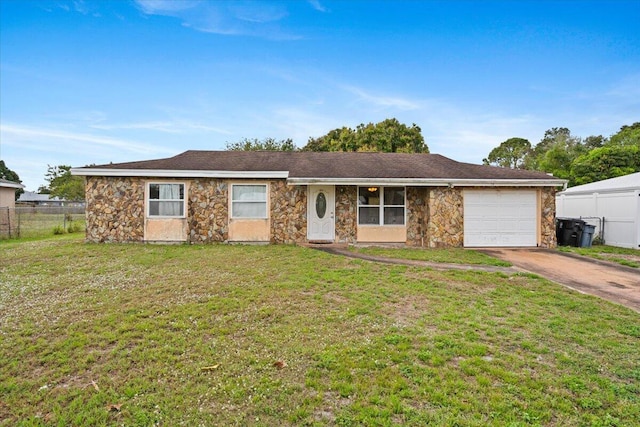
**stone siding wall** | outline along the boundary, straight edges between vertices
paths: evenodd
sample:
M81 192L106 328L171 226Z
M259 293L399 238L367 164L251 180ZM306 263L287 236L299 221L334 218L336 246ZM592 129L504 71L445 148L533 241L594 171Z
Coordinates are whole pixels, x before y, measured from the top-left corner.
M407 225L407 239L406 244L410 246L425 246L427 243L427 227L429 220L429 189L426 187L407 187L406 191Z
M188 216L189 240L193 243L202 243L223 242L228 240L228 186L227 182L219 179L197 179L192 181L189 187L188 202Z
M305 242L307 235L307 186L297 186L287 185L283 179L282 181L272 181L270 187L270 222L271 230L270 241L273 243L285 243L289 244L299 242Z
M427 226L427 235L428 247L436 248L443 247L462 247L464 243L463 235L464 231L463 214L463 194L461 189L457 188L452 188L438 187L430 189L428 208L429 220Z
M555 226L556 206L556 200L555 196L557 189L552 187L545 187L540 190L541 194L540 202L541 234L541 239L540 246L546 248L553 248L557 247L556 230Z
M86 183L86 216L87 220L86 233L86 241L91 242L139 242L144 240L144 180L137 178L113 177L88 177Z
M336 241L342 243L356 243L357 233L357 186L336 186L336 204L335 211L336 219L335 223L336 235Z
M144 242L145 207L144 203L145 179L120 177L87 177L86 184L87 242ZM407 218L407 245L433 247L463 247L463 192L460 188L407 187L406 194ZM187 220L189 233L188 238L192 243L204 243L223 242L228 240L229 205L229 186L225 179L195 179L188 181L188 193ZM270 242L275 243L294 243L307 241L307 186L289 186L283 179L270 182ZM357 233L357 186L336 186L335 215L336 243L356 243ZM540 193L540 247L556 248L555 223L555 188L541 188Z

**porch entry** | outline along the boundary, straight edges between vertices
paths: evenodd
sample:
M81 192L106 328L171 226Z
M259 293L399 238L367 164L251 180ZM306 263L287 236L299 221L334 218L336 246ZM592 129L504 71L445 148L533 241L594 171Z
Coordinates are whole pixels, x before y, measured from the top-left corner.
M324 186L310 185L308 188L308 218L307 237L309 241L322 241L333 242L335 239L335 186Z

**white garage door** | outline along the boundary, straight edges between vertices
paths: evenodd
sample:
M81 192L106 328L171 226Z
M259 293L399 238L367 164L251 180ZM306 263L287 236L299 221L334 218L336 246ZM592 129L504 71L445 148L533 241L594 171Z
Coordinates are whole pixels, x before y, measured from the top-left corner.
M537 194L535 190L464 190L464 246L471 247L520 246L537 246Z

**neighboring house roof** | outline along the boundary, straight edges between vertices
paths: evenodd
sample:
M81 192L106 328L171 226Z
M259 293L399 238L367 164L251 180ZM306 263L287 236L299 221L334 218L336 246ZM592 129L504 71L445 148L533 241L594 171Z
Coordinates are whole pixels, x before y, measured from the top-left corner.
M17 202L32 203L36 202L40 203L45 202L57 202L64 201L56 197L50 198L50 194L41 194L34 192L26 191L22 194L21 194Z
M599 192L612 192L619 191L640 190L640 172L630 174L582 185L569 188L557 195L566 194L587 194Z
M266 151L199 151L191 150L170 158L94 166L70 169L74 175L99 176L205 177L226 178L286 178L291 184L353 184L364 183L416 185L497 185L560 186L567 182L540 172L518 170L458 162L437 154L383 153L357 152L288 152Z
M19 183L3 179L0 178L0 187L11 188L20 189L25 188L25 186Z

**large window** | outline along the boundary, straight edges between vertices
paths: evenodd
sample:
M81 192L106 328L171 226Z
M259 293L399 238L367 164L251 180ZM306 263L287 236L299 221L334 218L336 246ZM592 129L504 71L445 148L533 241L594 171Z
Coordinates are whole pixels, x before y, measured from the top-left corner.
M172 183L150 183L148 189L149 189L148 206L148 213L149 217L184 217L185 201L184 193L185 191L185 185Z
M375 187L360 187L358 191L358 216L360 225L404 225L405 221L405 191L404 187Z
M266 184L253 185L235 184L232 187L232 218L259 219L267 218L267 188Z

